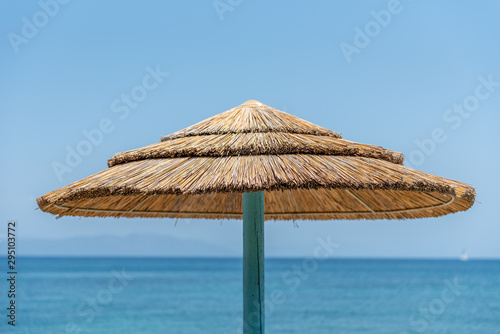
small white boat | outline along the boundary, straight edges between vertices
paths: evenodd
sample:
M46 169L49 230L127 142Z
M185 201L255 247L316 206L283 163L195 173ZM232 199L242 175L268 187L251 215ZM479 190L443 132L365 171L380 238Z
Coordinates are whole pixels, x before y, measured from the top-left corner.
M468 261L469 259L467 252L464 249L460 257L461 262L462 261Z

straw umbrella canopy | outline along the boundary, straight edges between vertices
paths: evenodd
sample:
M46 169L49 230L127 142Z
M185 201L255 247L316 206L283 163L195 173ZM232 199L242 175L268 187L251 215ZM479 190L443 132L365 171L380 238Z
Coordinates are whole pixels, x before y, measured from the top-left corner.
M404 156L400 153L377 146L357 143L342 138L340 134L250 99L241 105L162 138L159 143L117 154L108 160L108 169L39 197L36 201L42 210L59 216L180 218L239 219L244 218L244 268L250 276L257 271L257 277L248 278L256 289L249 298L258 298L258 313L263 305L263 235L261 221L270 220L397 219L435 217L466 210L474 204L475 189L466 184L408 168L403 165ZM256 326L249 325L248 333L263 333L263 316L254 316ZM250 322L247 301L245 292L245 320Z

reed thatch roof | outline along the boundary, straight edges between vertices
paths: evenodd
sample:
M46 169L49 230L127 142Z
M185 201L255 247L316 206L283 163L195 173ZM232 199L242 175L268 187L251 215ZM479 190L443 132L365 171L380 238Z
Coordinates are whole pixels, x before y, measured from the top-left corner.
M286 219L395 219L433 217L468 209L474 202L475 190L469 185L414 170L403 166L403 155L380 147L352 142L341 138L339 134L255 101L248 101L239 106L163 138L160 143L117 154L108 161L108 169L49 193L37 199L40 209L58 215L132 217L226 218L241 218L242 210L241 192L265 190L265 219L281 220Z

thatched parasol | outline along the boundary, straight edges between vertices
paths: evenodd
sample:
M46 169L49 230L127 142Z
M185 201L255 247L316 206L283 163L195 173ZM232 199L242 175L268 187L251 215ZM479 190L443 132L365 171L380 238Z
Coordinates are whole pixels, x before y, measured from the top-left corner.
M252 100L241 105L165 137L159 143L114 155L108 162L110 168L45 195L36 200L43 211L62 216L205 218L216 219L244 219L244 309L246 325L245 333L263 333L263 220L392 219L435 217L469 209L474 204L475 190L470 185L403 167L403 154L375 146L357 143L343 139L340 134Z

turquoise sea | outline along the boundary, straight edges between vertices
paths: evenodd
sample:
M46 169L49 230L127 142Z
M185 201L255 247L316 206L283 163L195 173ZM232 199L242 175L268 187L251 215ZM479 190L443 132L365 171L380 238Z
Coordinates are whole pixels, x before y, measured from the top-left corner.
M234 334L242 331L242 260L213 258L20 258L17 263L16 290L16 327L7 324L9 282L4 278L0 286L0 300L2 312L0 333L202 333ZM320 334L347 333L387 334L392 333L489 334L500 333L500 261L416 260L374 260L350 259L318 261L311 259L266 259L266 332L275 334L304 333ZM8 278L5 269L2 275Z

